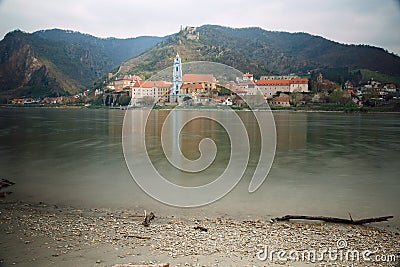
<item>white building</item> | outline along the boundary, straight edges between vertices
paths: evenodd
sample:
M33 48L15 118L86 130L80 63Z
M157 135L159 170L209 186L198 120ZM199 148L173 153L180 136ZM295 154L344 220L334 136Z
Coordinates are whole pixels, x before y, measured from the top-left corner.
M278 92L282 93L305 92L309 92L308 85L308 78L303 78L288 76L292 79L280 79L279 76L274 76L273 75L274 79L266 80L259 80L255 81L257 89L259 89L263 95L267 99L271 99L278 94Z
M131 105L139 105L145 101L150 101L151 99L155 102L156 101L166 102L168 98L169 93L171 89L171 83L163 81L137 81L132 88L132 92Z
M174 61L173 68L173 80L170 93L170 102L178 102L178 99L180 95L180 89L182 86L182 67L181 60L178 53L177 54Z

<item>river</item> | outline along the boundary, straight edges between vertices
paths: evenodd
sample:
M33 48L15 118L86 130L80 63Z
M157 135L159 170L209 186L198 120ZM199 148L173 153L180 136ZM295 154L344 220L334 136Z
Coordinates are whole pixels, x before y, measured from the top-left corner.
M223 198L212 204L199 208L174 208L163 204L146 195L133 180L126 165L121 142L124 111L57 108L1 108L0 113L0 177L17 182L9 190L14 192L5 199L79 207L97 207L135 209L149 209L161 214L193 216L210 215L246 218L267 218L289 214L298 214L348 217L350 212L354 219L388 215L396 216L389 225L400 226L400 114L355 114L315 112L274 112L277 136L277 145L275 158L268 176L263 184L255 193L249 194L247 190L250 178L251 166L237 186ZM218 154L215 160L216 167L208 173L217 173L229 157L229 146L223 146L227 139L223 128L203 121L200 128L188 127L182 138L184 154L189 158L196 158L198 153L196 140L201 140L202 133L213 132L210 136L219 141ZM193 186L209 182L206 175L194 176L186 180L180 176L172 175L175 182ZM150 144L159 131L155 130L145 137ZM260 140L255 136L251 141L254 148L258 148ZM173 172L154 160L162 172ZM165 111L154 112L156 118L165 116ZM156 148L153 152L153 160L157 158L159 152ZM246 121L246 112L237 112ZM255 163L250 157L250 165Z

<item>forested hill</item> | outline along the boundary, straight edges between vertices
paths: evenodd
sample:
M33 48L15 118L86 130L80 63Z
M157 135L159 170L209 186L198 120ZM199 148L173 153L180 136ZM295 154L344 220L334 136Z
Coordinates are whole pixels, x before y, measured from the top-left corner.
M306 33L295 33L268 31L260 28L244 28L238 29L212 25L205 25L198 28L199 40L192 40L185 38L185 33L181 32L171 36L158 44L147 52L125 62L121 66L121 72L141 74L147 77L168 66L172 61L177 51L184 62L196 60L208 60L223 63L234 67L244 72L248 71L253 73L257 76L264 74L286 74L295 73L303 76L314 70L326 71L326 73L338 73L344 70L349 72L362 69L379 72L396 78L400 76L400 58L396 55L389 53L381 48L364 45L349 45L337 43L318 36L314 36ZM346 72L339 75L346 76Z
M218 26L206 25L198 29L201 35L210 40L215 44L222 45L242 53L251 59L263 62L266 66L269 65L271 69L280 72L287 72L291 69L297 72L300 65L305 66L312 62L311 66L338 67L348 67L354 69L368 69L391 75L400 75L400 57L388 52L381 48L365 45L350 45L342 44L317 36L312 35L305 33L294 33L271 31L267 31L260 28L245 28L237 29ZM291 67L281 64L281 58L290 57L297 60L304 61L302 64L296 63Z
M257 27L237 29L213 25L204 25L196 29L192 39L185 30L165 37L155 37L147 36L127 39L107 38L98 38L90 35L72 31L55 29L39 31L34 33L25 33L18 30L8 33L0 43L0 95L9 97L20 96L30 96L41 97L73 94L87 88L93 88L94 83L102 87L106 73L119 71L118 75L126 73L141 75L146 78L172 64L174 56L179 53L183 62L196 61L212 61L226 64L244 72L251 72L257 77L267 74L287 74L308 75L313 72L323 72L326 77L335 80L344 80L356 77L360 82L366 74L385 77L386 81L400 81L400 57L379 48L366 45L345 45L305 33L293 33L269 31Z
M36 32L32 34L22 32L18 30L8 33L0 43L0 94L11 96L52 96L72 94L92 85L100 77L118 66L124 60L137 55L161 41L162 37L142 37L126 39L106 38L108 39L99 38L77 32L59 30L55 29Z

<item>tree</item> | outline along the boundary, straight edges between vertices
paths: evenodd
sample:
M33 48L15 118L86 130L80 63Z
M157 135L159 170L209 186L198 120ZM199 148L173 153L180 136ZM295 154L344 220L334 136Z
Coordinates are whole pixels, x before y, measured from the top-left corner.
M340 104L338 103L342 103L343 97L343 91L340 89L335 89L329 96L329 102Z
M154 97L150 96L144 96L142 99L142 103L147 106L149 106L153 105L155 100Z
M192 99L191 97L187 96L186 95L183 99L184 102Z
M122 106L126 106L129 105L131 98L129 96L125 95L121 95L118 99L118 103Z
M296 107L300 105L302 98L302 94L298 91L293 91L295 92L291 93L290 97L290 101L292 104L292 105Z

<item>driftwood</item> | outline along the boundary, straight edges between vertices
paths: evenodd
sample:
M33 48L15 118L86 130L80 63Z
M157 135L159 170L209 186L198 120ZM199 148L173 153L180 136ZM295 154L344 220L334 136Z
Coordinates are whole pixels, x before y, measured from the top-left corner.
M147 236L133 235L124 235L124 237L129 238L145 239L151 239L151 236Z
M14 185L15 183L6 179L1 179L0 182L0 191L3 187L4 188ZM13 192L7 191L3 192L0 192L0 198L3 198L12 193Z
M202 226L197 225L197 226L194 227L195 230L199 230L205 232L209 231L208 230L208 229Z
M292 215L287 215L285 216L272 219L274 221L279 221L300 220L309 220L320 221L336 223L349 224L360 225L369 223L386 221L389 219L393 218L393 216L386 216L373 218L369 218L357 220L353 220L350 214L350 219L346 219L333 217L317 216Z
M1 179L0 182L0 189L8 187L14 185L15 183L6 179Z
M170 265L170 263L166 263L162 264L148 265L139 265L123 264L116 264L112 266L114 267L169 267Z
M148 215L145 209L144 214L145 212L145 215L144 220L142 224L146 227L150 226L151 221L155 218L155 216L153 212L150 212Z
M8 195L12 193L13 192L7 191L3 192L0 192L0 198L4 198Z

